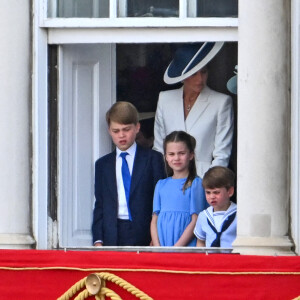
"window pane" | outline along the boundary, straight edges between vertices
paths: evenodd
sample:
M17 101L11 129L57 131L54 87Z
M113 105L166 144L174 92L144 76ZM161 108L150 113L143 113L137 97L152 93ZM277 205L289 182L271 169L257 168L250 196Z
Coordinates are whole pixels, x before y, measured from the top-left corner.
M179 0L128 0L126 1L122 0L118 0L119 8L119 17L179 17Z
M58 1L53 0L49 0L48 5L48 17L74 18L105 18L109 17L109 0L56 0Z
M238 15L238 0L197 0L197 13L196 17L237 17Z
M48 17L75 18L108 18L109 14L110 0L48 0ZM117 13L118 17L158 17L162 18L173 17L179 17L179 0L113 0L117 5ZM186 0L187 6L187 17L238 17L238 0ZM114 15L115 11L111 13Z

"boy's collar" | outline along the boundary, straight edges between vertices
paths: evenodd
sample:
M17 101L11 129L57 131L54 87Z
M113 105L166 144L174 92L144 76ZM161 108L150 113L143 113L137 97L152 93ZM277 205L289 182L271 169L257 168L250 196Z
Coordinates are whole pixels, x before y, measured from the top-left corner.
M223 211L227 214L232 213L230 212L235 211L237 210L237 206L234 202L230 201L230 205L226 211ZM210 206L206 209L207 211L210 215L213 215L214 211L212 206Z
M125 152L126 152L130 155L134 156L136 151L137 145L135 141L128 149L123 151L121 150L117 147L116 148L116 153L117 157L119 157L120 153Z

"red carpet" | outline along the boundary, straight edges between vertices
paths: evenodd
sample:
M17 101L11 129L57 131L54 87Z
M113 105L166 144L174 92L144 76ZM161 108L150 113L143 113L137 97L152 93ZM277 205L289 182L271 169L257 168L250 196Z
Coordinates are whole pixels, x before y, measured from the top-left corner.
M0 299L56 299L61 296L71 287L89 274L99 272L108 272L116 275L127 281L154 299L271 299L290 300L300 296L300 257L243 256L232 254L163 253L110 252L94 251L59 251L51 250L47 251L35 250L0 250L0 274L1 278L0 293ZM139 299L109 281L106 286L113 290L124 299ZM93 295L86 299L96 299Z

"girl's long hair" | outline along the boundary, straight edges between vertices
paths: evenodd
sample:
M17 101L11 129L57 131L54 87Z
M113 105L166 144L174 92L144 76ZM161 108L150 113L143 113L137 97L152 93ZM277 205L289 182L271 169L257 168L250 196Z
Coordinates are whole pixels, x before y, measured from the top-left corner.
M196 169L195 156L195 152L196 141L194 137L183 131L174 131L167 135L166 137L163 144L164 151L165 157L165 161L166 171L168 176L173 176L174 172L173 171L168 164L166 160L166 148L168 143L173 142L183 142L187 147L190 152L194 154L194 155L193 159L189 161L188 172L188 176L183 186L183 192L189 187L191 186L193 181L197 175Z

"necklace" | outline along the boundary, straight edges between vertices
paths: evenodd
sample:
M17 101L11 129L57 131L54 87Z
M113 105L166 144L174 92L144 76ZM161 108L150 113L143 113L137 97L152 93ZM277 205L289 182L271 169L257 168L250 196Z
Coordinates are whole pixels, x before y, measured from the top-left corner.
M196 99L189 99L189 101L187 105L186 104L186 109L189 113Z

